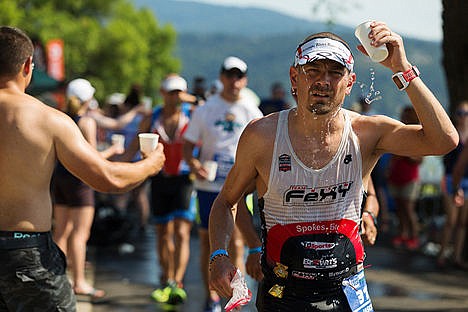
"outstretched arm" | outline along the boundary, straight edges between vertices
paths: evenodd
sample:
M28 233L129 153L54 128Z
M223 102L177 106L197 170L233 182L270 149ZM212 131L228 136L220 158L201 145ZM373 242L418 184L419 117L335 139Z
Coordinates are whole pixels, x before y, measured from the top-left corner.
M96 122L98 126L110 130L121 130L131 122L139 113L143 113L143 105L138 105L124 114L116 118L112 118L104 115L98 111L89 111L88 116L92 117Z
M147 155L145 159L134 163L111 162L103 158L95 148L91 144L86 141L81 132L74 122L67 116L57 112L55 119L50 126L51 132L54 133L54 144L57 156L63 165L73 174L96 190L102 192L125 192L135 187L144 181L146 178L159 172L164 164L165 158L162 144L159 144L156 150Z
M97 128L96 121L88 116L85 116L79 120L78 125L86 140L92 146L97 149ZM114 144L106 149L98 152L103 158L107 159L111 157L116 154L122 154L124 151L119 144Z

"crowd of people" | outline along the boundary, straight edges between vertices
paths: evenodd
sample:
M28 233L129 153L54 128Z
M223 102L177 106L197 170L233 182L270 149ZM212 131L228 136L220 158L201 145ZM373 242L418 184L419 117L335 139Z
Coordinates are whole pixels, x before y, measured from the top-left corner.
M3 177L0 181L0 258L4 264L0 276L0 309L19 311L43 307L44 311L55 310L75 311L76 295L105 298L105 290L96 289L85 280L86 247L95 213L95 193L121 193L112 197L112 204L122 211L137 207L139 228L154 227L160 272L158 287L149 295L159 303L180 304L188 298L184 280L190 257L190 235L196 219L200 245L200 266L206 297L205 311L221 311L221 297L232 298L231 281L239 270L259 282L256 304L259 311L351 311L372 306L369 296L358 297L367 288L364 275L365 245L375 245L379 230L378 221L389 214L381 183L375 177L374 168L383 154L391 155L387 179L398 222L393 244L415 250L420 247L416 205L420 191L418 168L425 155L445 155L444 191L447 214L437 264L446 266L453 236L453 263L463 268L468 206L464 199L468 194L468 149L462 149L468 137L468 103L458 105L453 122L406 57L402 38L382 22L372 22L369 36L375 46L386 45L390 56L379 64L408 80L403 89L412 105L403 108L400 121L381 115L353 112L342 107L356 80L353 54L347 42L331 32L314 33L298 44L289 72L293 105L287 101L284 87L279 83L272 83L271 98L260 100L248 87L248 64L237 56L228 56L220 63L218 80L207 90L203 77L196 77L192 93L185 78L175 73L168 73L161 82L156 105L145 105L143 89L138 85L131 86L128 95L116 92L110 95L102 107L96 107L95 88L83 77L71 80L66 89L67 107L65 113L50 107L25 93L33 73L33 46L28 36L16 27L0 27L0 126L2 146L12 146L0 155ZM159 134L159 143L153 152L140 152L138 133ZM252 211L246 201L247 196L258 198L257 212L261 215L261 232L254 225ZM46 278L29 274L36 267L50 273ZM67 263L71 270L71 280L66 273ZM29 282L45 279L45 283Z
M465 246L467 218L465 204L466 183L465 178L468 172L465 168L467 160L462 152L466 141L466 131L468 123L468 105L467 101L462 101L456 108L452 119L459 135L460 141L456 148L450 152L425 163L425 156L411 157L405 157L389 154L384 155L378 162L371 175L380 209L379 224L379 233L384 234L394 248L421 252L436 258L436 264L439 269L457 268L466 270L468 266L466 262L467 250ZM412 106L404 106L401 110L400 120L406 124L419 124L418 117ZM361 102L352 109L369 116L377 114L369 111L370 107L365 102ZM423 178L424 170L434 171L435 176ZM425 187L429 194L425 194ZM453 176L457 177L454 183Z

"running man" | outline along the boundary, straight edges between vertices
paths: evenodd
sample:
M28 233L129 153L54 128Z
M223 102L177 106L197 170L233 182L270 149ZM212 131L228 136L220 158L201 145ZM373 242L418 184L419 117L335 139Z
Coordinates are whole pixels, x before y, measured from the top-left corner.
M261 112L253 102L247 97L242 97L241 92L247 85L248 81L247 74L247 64L242 60L236 57L230 56L225 59L221 67L219 78L223 85L222 91L208 98L205 104L196 108L194 112L184 135L185 142L184 147L184 158L197 178L194 184L198 196L201 224L199 230L201 250L200 255L202 274L207 293L205 312L216 312L221 311L220 300L218 294L208 288L208 267L209 257L208 220L212 204L221 188L228 173L234 161L237 144L240 136L246 125L252 120L263 116ZM238 267L243 266L243 256L244 242L239 231L236 231L231 243L232 257ZM216 176L214 181L208 181L207 172L202 163L208 160L214 160L217 164ZM199 159L193 156L193 149L200 143L201 154ZM245 208L244 201L240 203Z
M345 96L349 95L356 80L353 57L348 44L338 36L329 32L313 34L300 43L295 52L295 62L290 68L291 90L297 102L297 107L267 116L249 124L241 136L236 155L236 160L211 210L209 230L211 247L210 286L224 297L231 297L233 293L229 284L236 270L226 250L234 223L235 204L252 182L256 182L263 225L263 254L261 264L264 276L258 290L257 305L258 311L354 311L364 308L372 310L363 271L364 251L359 226L363 217L365 223L372 223L371 210L362 216L361 206L364 192L373 167L382 154L389 153L406 156L431 155L442 155L455 148L458 142L457 132L442 106L423 82L416 67L407 60L402 38L382 22L373 22L369 35L375 46L386 44L390 56L380 64L401 76L405 83L398 79L398 87L406 92L419 117L421 125L407 125L386 116L365 116L342 108ZM359 50L365 53L360 45Z
M177 304L182 303L186 300L187 296L183 283L190 255L190 235L193 222L195 218L195 210L192 202L193 180L189 177L190 169L183 159L183 135L187 128L192 104L186 103L183 99L188 97L186 80L177 74L169 74L161 83L160 93L163 103L155 108L152 113L143 119L139 126L138 132L150 132L159 134L159 140L164 146L164 151L167 160L161 172L151 178L151 207L157 240L156 247L161 272L159 287L152 292L151 297L156 301L160 303ZM137 151L138 138L132 142L128 151L131 156Z

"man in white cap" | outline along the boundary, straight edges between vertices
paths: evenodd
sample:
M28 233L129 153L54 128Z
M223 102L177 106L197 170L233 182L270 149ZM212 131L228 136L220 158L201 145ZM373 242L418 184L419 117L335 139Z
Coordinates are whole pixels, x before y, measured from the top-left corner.
M190 170L182 156L183 142L183 135L188 125L191 106L186 100L196 101L196 97L187 93L187 81L177 74L170 74L161 83L160 92L164 105L156 107L151 115L143 119L140 124L138 132L150 132L159 134L159 142L163 144L166 157L166 163L159 174L151 177L151 202L157 240L157 251L161 274L160 279L160 286L150 294L154 300L161 303L176 304L183 303L187 297L183 284L190 253L190 235L192 223L195 218L194 206L192 200L193 183L189 176ZM134 153L137 147L136 140L130 147L129 153Z
M198 197L201 223L199 230L201 249L201 267L207 293L207 297L205 311L220 311L219 296L208 288L209 241L208 234L208 221L212 203L221 189L225 179L234 162L238 142L242 132L249 122L263 115L254 103L248 102L248 98L241 97L241 90L247 86L247 64L242 60L231 55L225 59L222 65L219 78L223 85L222 91L209 97L204 105L197 108L193 114L187 130L184 135L186 142L184 146L184 156L192 171L196 175L195 186ZM243 268L243 252L244 244L241 234L237 233L233 238L230 251L237 266ZM215 181L208 181L208 173L202 164L206 161L215 161L217 166ZM192 156L196 144L200 144L201 154L197 157ZM260 241L248 242L249 247L259 247ZM241 201L243 213L246 209L244 201Z
M245 129L238 146L236 160L212 208L209 231L212 254L216 255L211 263L210 286L225 298L234 295L230 285L235 269L225 251L234 225L233 209L248 187L254 182L258 191L263 233L262 270L264 275L257 294L257 311L373 311L363 272L364 249L360 232L373 228L377 211L362 211L363 194L372 169L382 154L389 153L406 156L441 155L456 147L458 140L457 132L440 103L422 81L416 68L408 62L401 36L392 32L384 22L372 22L369 35L375 47L386 44L390 56L380 63L405 79L406 83L400 82L397 87L405 90L419 117L421 125L407 125L386 116L365 116L342 108L345 96L349 94L357 78L353 70L354 61L350 48L344 40L332 33L320 33L309 36L296 49L294 65L290 67L291 89L298 107L272 114L251 124ZM371 243L376 231L371 231L369 235Z
M0 26L0 141L2 148L0 157L0 233L0 310L19 311L76 311L76 301L66 274L65 257L51 238L52 208L50 192L50 181L57 159L61 162L69 171L95 189L102 192L117 192L130 190L161 169L165 160L162 144L138 163L115 163L105 160L85 139L74 121L63 113L42 103L38 100L26 94L25 90L31 80L34 65L32 59L34 47L29 37L22 31L14 27Z

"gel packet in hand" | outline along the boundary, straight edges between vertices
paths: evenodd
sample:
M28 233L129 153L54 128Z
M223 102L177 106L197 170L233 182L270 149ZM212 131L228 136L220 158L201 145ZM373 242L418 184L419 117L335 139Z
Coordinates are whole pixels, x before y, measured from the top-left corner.
M248 288L245 280L242 275L241 270L237 269L236 273L231 281L230 285L233 289L233 296L228 302L225 307L226 312L235 311L240 311L242 306L246 305L251 299L252 295L251 291Z

